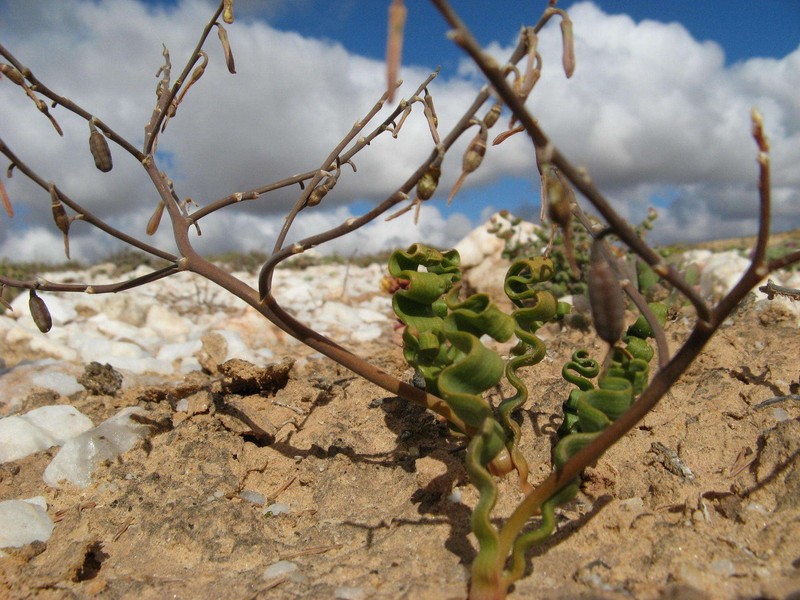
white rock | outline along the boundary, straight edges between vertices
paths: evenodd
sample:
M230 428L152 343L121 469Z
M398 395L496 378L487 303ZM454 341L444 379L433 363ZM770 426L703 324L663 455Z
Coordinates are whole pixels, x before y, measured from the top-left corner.
M59 482L66 480L82 489L89 485L92 473L103 462L112 460L120 454L129 450L147 434L148 428L130 419L131 414L144 414L143 410L137 407L123 408L118 414L94 428L67 442L44 471L44 482L51 487L60 487Z
M51 369L36 374L31 377L31 383L36 386L52 390L63 396L67 396L85 390L77 381L75 377L57 370Z
M155 347L161 342L161 338L151 329L140 326L136 326L111 318L107 315L103 314L98 314L88 319L86 324L109 339L117 341L128 341L144 348Z
M152 299L138 295L126 293L104 295L101 308L95 305L95 309L101 311L109 320L122 322L134 327L142 327L145 323L148 309L156 302Z
M736 284L751 262L734 251L728 251L715 254L708 259L704 266L700 281L701 294L706 298L720 298L729 292Z
M345 586L340 586L334 589L334 597L338 600L363 600L367 597L367 593L364 588Z
M195 355L202 349L202 342L198 339L185 342L163 345L154 359L162 365L156 368L151 368L151 370L167 374L176 371L184 373L202 369ZM166 368L169 364L170 368Z
M73 361L77 359L78 355L76 351L60 340L58 335L53 329L47 334L42 333L37 329L29 328L16 324L14 328L7 330L5 338L5 342L10 345L23 344L27 344L31 350L45 356L52 356L67 361Z
M284 503L273 503L262 510L262 515L275 516L282 514L288 514L290 511L290 506Z
M224 337L227 343L227 353L225 359L226 361L235 358L246 360L249 362L256 363L258 362L257 358L253 351L246 345L238 333L233 331L221 330L214 330L214 333L217 333Z
M288 575L293 575L293 579L298 573L298 565L289 561L282 560L274 563L267 567L261 577L266 580L273 579L280 577L284 577Z
M20 416L10 416L0 419L0 463L21 459L29 455L55 445L55 440L50 433L36 426Z
M48 541L55 526L46 511L47 506L43 497L39 496L25 500L9 500L0 502L0 548L19 547L37 541Z
M145 325L154 331L163 338L173 341L178 341L183 339L192 330L192 323L187 319L177 314L172 310L156 303L148 309Z
M378 339L384 333L381 327L377 325L363 325L350 334L350 340L356 342L364 342Z
M56 444L60 445L90 429L94 426L91 420L74 407L69 405L48 405L29 411L21 417L46 432L52 437Z
M94 427L92 421L73 407L68 405L51 405L38 408L20 416L12 416L0 419L0 463L21 459L29 455L65 442Z

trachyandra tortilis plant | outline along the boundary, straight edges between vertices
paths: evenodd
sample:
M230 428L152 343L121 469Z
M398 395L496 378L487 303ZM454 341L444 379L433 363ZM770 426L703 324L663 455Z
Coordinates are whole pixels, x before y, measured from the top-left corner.
M231 292L283 330L389 392L434 411L469 440L466 466L481 496L471 522L481 547L472 568L471 598L501 598L525 570L525 548L546 538L553 529L553 509L576 493L581 473L648 413L690 365L720 325L747 293L771 272L800 261L800 251L770 260L766 255L770 215L769 149L759 113L752 112L753 134L758 146L759 182L759 230L750 266L736 286L715 306L708 306L681 275L665 264L609 204L585 171L577 168L559 151L524 105L536 88L544 62L538 50L538 34L554 16L560 20L563 44L562 65L567 78L575 71L572 24L566 12L549 5L537 23L522 30L517 44L504 65L487 56L447 0L431 0L450 28L449 37L467 53L488 81L454 125L441 130L429 85L439 71L433 73L379 123L375 116L396 94L406 11L402 0L389 3L386 92L317 164L304 172L248 189L236 189L199 207L189 198L182 198L155 153L170 118L180 118L179 105L202 90L202 76L210 59L203 48L215 26L229 74L236 73L233 51L224 25L234 23L233 0L221 1L176 77L168 49L164 47L155 92L156 97L140 148L119 134L113 126L42 82L17 56L0 44L0 74L29 98L60 135L64 135L48 104L64 119L83 119L90 127L89 151L98 169L110 176L112 143L116 162L127 157L142 166L156 193L146 232L121 231L94 213L0 139L0 151L10 162L7 177L15 170L49 195L54 224L64 235L65 253L69 255L69 226L94 227L143 252L167 261L168 265L143 276L107 284L57 283L0 276L1 285L30 290L30 311L42 332L52 326L45 302L47 292L113 293L150 283L182 271L192 271ZM610 348L603 367L580 350L565 367L565 377L579 386L567 402L563 439L556 447L553 472L541 482L530 482L526 460L519 450L520 428L510 415L525 402L528 394L516 371L540 361L544 349L535 333L540 325L560 313L553 297L536 289L537 282L552 276L554 267L547 256L516 261L506 279L506 292L516 308L506 315L484 297L458 297L458 256L417 245L393 258L395 303L406 322L406 356L424 375L429 387L425 391L384 372L291 316L273 297L273 272L283 260L351 232L392 211L411 211L435 196L446 155L461 137L472 135L461 163L462 178L452 191L451 200L464 178L481 166L490 132L506 110L509 127L493 138L495 145L522 131L529 137L550 221L568 236L574 218L589 224L574 196L577 190L606 222L594 245L588 282L596 328ZM388 132L396 137L411 114L426 121L430 134L430 153L405 180L371 210L290 245L286 240L298 214L321 204L333 193L340 178L354 175L357 160L374 139ZM300 188L269 257L260 269L257 290L201 256L193 246L192 230L200 234L200 222L234 203L262 201L274 190ZM696 312L696 325L683 346L670 356L659 320L660 308L648 306L604 247L609 233L626 245L663 280L685 296ZM500 524L490 515L498 492L494 477L516 471L525 496L507 519ZM645 318L636 328L621 334L619 286ZM154 234L165 212L177 246L176 254L149 243L145 234ZM481 345L478 338L483 332L499 340L519 340L507 363ZM517 392L495 407L482 394L504 376ZM648 383L652 350L645 339L652 336L659 351L654 375ZM13 217L12 200L2 184L0 193L7 216ZM530 519L541 512L541 524L530 530Z

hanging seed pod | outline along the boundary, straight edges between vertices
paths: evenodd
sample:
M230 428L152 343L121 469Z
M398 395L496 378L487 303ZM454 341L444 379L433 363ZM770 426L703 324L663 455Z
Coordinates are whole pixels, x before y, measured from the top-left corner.
M148 221L146 229L146 233L150 236L154 235L157 230L161 220L165 206L164 202L159 202L153 214Z
M4 309L8 310L8 311L13 313L13 308L9 302L5 299L5 295L6 285L4 284L0 284L0 305L2 305Z
M624 322L624 299L620 283L616 277L611 267L605 260L601 251L603 233L593 241L590 253L590 264L588 278L589 297L594 325L599 337L612 346L621 338Z
M435 192L441 174L441 170L437 164L431 167L422 175L417 184L417 197L411 204L401 209L388 217L385 221L390 221L404 214L414 208L415 212L414 223L417 224L418 222L422 202L431 198Z
M17 85L25 87L25 83L24 78L20 71L11 65L4 63L0 63L0 72L8 77L11 81Z
M561 25L563 51L562 58L562 64L566 77L570 78L574 72L576 64L574 45L573 26L572 22L566 13L562 13Z
M206 53L201 50L198 55L202 60L201 64L199 65L193 70L189 80L181 92L175 103L175 110L177 110L178 105L182 102L184 97L188 91L203 75L208 64L208 57ZM171 114L167 113L170 117L174 116L174 110Z
M9 218L13 218L14 214L13 206L12 205L3 182L0 179L0 199L1 199L6 212Z
M52 318L48 309L44 301L36 294L35 290L30 289L29 308L33 319L39 330L43 333L48 333L52 326Z
M565 253L575 278L580 277L580 271L575 258L572 240L572 207L575 200L574 193L565 177L560 171L548 164L542 164L542 180L544 200L547 207L550 220L554 227L558 227L563 231Z
M69 232L70 220L58 195L55 185L51 183L49 188L51 199L51 210L56 225L63 235L64 239L65 252L67 259L70 259L69 242Z
M218 23L215 23L218 29L218 36L222 45L227 68L231 74L236 74L235 64L226 29Z
M483 119L484 126L488 129L492 128L500 118L502 110L502 103L498 101L491 108L486 114Z
M441 173L441 169L437 166L431 166L420 179L417 185L417 198L422 201L428 200L432 197L436 190Z
M310 194L306 202L306 206L314 206L318 205L327 193L331 191L337 182L337 176L330 176L325 179L323 183L317 186Z
M434 127L438 127L438 116L436 112L432 96L426 88L425 93L423 100L425 105L427 109L426 113L429 113L430 117L432 120Z
M234 21L233 6L233 0L223 0L223 11L222 13L224 22L231 25Z
M492 143L493 146L499 145L507 139L516 134L524 131L524 127L522 125L518 125L497 135L494 139Z
M407 10L404 4L403 0L392 0L389 10L388 17L388 27L386 56L387 72L387 99L389 103L393 101L398 82L398 75L402 59L403 34L407 15Z
M98 131L95 126L92 119L89 123L90 130L89 147L96 166L101 172L109 172L113 166L109 145L104 134Z
M450 205L454 197L462 185L468 174L474 172L480 165L485 155L488 137L488 130L482 123L479 132L471 141L466 150L462 160L462 173L454 185L446 204Z

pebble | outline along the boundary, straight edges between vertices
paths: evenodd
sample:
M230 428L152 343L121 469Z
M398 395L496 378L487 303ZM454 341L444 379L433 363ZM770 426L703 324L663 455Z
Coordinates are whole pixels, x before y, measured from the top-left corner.
M297 564L289 561L281 560L269 565L262 574L262 578L265 580L275 579L276 578L290 576L294 578L300 573Z
M19 547L38 541L46 542L50 537L55 526L47 511L47 505L44 497L39 496L23 500L9 500L0 502L0 548ZM0 550L0 556L5 555Z

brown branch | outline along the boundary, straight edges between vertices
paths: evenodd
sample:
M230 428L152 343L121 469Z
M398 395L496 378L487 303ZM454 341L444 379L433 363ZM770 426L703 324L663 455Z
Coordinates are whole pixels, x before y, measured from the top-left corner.
M4 56L7 60L24 74L27 80L31 82L33 90L46 97L89 122L93 121L95 125L105 133L107 137L131 154L138 161L143 160L144 155L124 138L102 121L69 99L54 92L37 78L30 70L25 67L4 47L0 43L0 55Z
M169 90L161 94L157 102L150 120L145 127L146 132L143 149L143 155L150 155L154 153L159 131L168 115L168 108L172 105L191 70L200 56L200 52L216 22L223 10L223 3L220 3L214 14L205 26L197 44L180 75Z
M527 110L523 102L507 82L503 71L495 60L485 54L472 35L446 0L431 0L454 29L449 35L473 60L493 86L495 91L517 118L528 134L536 148L541 149L548 162L556 166L595 207L614 231L616 235L658 273L683 293L694 306L700 319L709 320L709 309L697 293L672 266L665 265L660 256L647 245L635 232L625 220L616 213L585 172L580 170L569 162L552 143Z
M160 249L145 243L107 224L68 196L64 191L59 188L58 193L63 203L80 215L80 220L88 223L109 235L125 243L155 256L171 262L177 261L177 257ZM12 152L0 137L0 152L10 159L17 169L42 189L49 191L49 183Z

